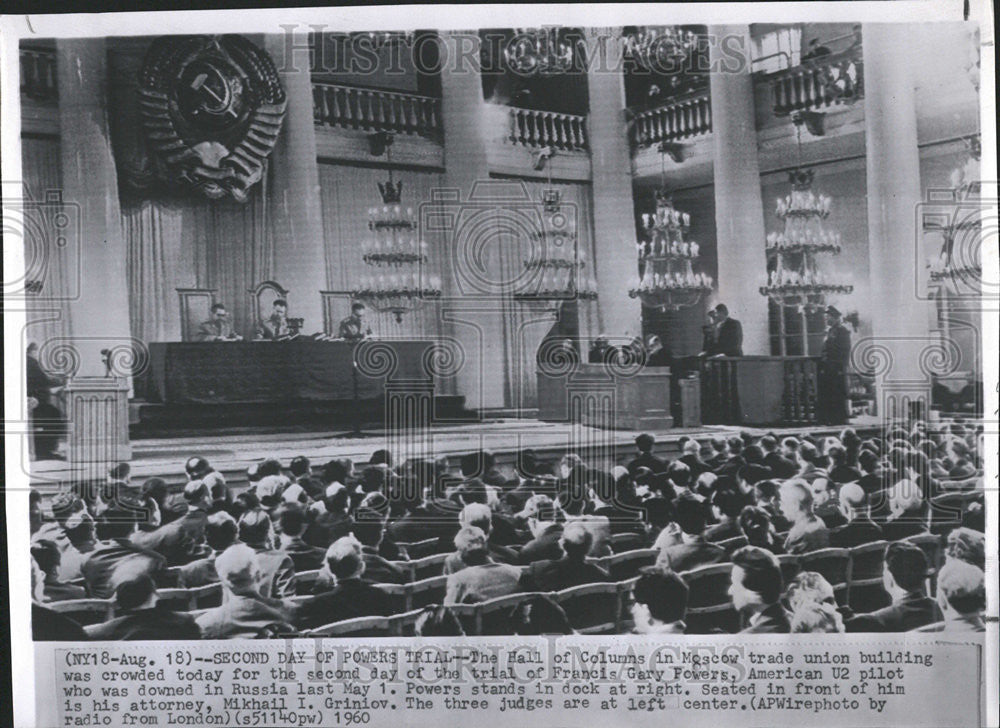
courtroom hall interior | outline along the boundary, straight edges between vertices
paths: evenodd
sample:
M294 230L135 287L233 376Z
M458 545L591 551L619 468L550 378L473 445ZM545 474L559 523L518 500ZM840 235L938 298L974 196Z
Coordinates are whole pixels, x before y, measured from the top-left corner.
M978 31L965 23L798 25L570 27L223 35L27 39L20 49L26 389L22 463L31 476L36 616L56 634L251 636L258 634L447 634L551 628L594 632L893 631L981 627L983 498ZM246 600L246 624L216 613L233 600Z

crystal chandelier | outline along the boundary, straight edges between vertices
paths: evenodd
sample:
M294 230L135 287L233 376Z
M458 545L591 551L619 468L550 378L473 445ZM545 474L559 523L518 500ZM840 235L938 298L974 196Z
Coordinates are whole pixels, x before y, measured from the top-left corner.
M558 190L547 188L543 192L546 216L539 229L529 235L532 256L523 260L523 265L531 282L513 294L514 299L524 302L550 302L570 299L591 301L597 298L597 283L593 273L587 266L585 251L580 247L576 231L572 229L567 215L560 210Z
M376 184L383 204L368 208L368 227L373 235L362 242L363 261L371 267L391 271L361 276L358 285L352 292L354 298L364 302L376 311L392 313L397 322L401 322L403 314L421 308L425 300L441 298L441 281L439 276L423 274L422 266L427 263L427 244L420 239L419 225L412 208L403 208L401 204L402 181L394 181L390 165L388 182ZM392 137L388 135L381 141L385 144L387 160Z
M566 31L557 26L550 26L537 29L525 28L515 28L512 40L506 44L503 53L507 67L513 72L522 76L562 74L572 70L574 62L574 44L566 38Z
M766 239L766 253L773 266L769 265L767 283L759 291L779 306L795 308L801 312L813 312L826 307L828 295L852 293L853 286L829 280L818 266L817 259L818 254L839 254L841 246L839 233L826 231L822 223L830 214L832 199L825 195L818 195L811 190L815 172L810 169L795 169L788 175L792 188L791 194L777 200L776 216L784 222L784 230L769 234Z
M644 68L651 71L668 72L676 70L698 46L698 37L694 32L674 26L645 26L625 35L625 48L629 55Z
M944 240L939 256L928 261L931 281L936 283L959 279L970 282L979 281L982 277L981 264L976 255L981 235L981 184L979 167L981 158L981 137L977 134L964 140L967 148L967 155L964 164L952 172L950 182L954 192L954 200L957 204L946 222L935 227ZM955 244L959 240L958 251Z
M642 215L643 230L647 239L637 242L636 247L642 276L633 278L629 286L629 297L640 299L643 306L663 311L670 310L674 311L695 305L712 290L713 280L709 275L695 271L693 267L699 256L699 244L685 239L690 227L690 215L674 209L670 194L663 188L656 193L656 209L654 213Z

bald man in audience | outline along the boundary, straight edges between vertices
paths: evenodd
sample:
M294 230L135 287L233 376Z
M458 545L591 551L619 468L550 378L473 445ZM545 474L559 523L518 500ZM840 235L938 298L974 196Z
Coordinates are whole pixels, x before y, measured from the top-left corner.
M565 526L560 541L564 556L558 559L538 561L534 562L525 569L520 578L520 586L523 591L556 591L584 584L611 581L607 571L585 560L593 544L593 534L581 522L571 522Z
M280 599L287 598L295 595L295 569L293 561L287 553L273 548L273 533L271 519L264 510L254 510L244 514L238 523L239 540L256 551L260 571L261 593L265 596Z
M800 480L791 480L782 484L780 488L780 512L791 524L785 543L786 553L799 554L827 547L829 543L829 531L822 520L813 513L813 497L807 483Z
M903 541L890 543L886 552L883 576L883 584L893 601L891 605L873 612L859 614L845 624L848 632L905 632L942 620L941 611L936 602L925 594L925 582L928 572L927 560L923 551L915 545Z
M937 603L943 615L942 621L922 628L918 631L938 631L974 633L985 632L984 612L986 605L985 582L984 572L976 566L959 560L950 560L942 567L938 575L937 590Z
M455 543L461 556L461 560L468 565L465 569L452 573L448 576L446 589L445 604L475 603L518 592L521 570L514 566L494 562L489 559L486 534L480 528L468 526L461 529L455 539Z
M289 621L289 611L281 600L273 599L262 595L262 573L257 555L252 548L243 544L237 544L228 548L216 558L215 565L224 593L222 606L207 610L195 619L205 639L240 639L255 638L264 630L277 625L292 631Z
M331 589L310 598L296 607L294 617L296 626L300 629L308 629L343 620L366 616L385 616L391 613L391 604L389 595L364 578L365 564L360 543L352 537L343 537L331 544L326 554L326 568L336 584Z
M848 522L844 525L830 530L829 541L831 547L850 548L882 539L882 531L879 527L871 518L867 495L862 487L856 483L848 483L840 487L839 501L842 511Z

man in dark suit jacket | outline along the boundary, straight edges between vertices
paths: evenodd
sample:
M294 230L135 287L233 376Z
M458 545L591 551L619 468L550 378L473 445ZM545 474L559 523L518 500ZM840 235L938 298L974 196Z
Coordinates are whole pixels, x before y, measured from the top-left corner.
M656 565L679 573L710 564L714 564L726 561L726 551L718 545L708 543L703 536L707 516L705 503L700 497L692 493L685 493L678 497L675 509L676 513L675 518L681 532L681 543L668 546L660 551Z
M789 617L780 602L783 585L780 567L776 557L768 551L754 546L746 546L736 551L731 558L733 563L730 592L734 606L744 621L743 633L790 633Z
M204 545L208 514L212 510L213 502L210 487L201 480L194 480L187 483L182 494L187 505L187 511L184 516L152 531L140 531L133 535L132 541L137 545L161 554L167 558L169 566L179 566L206 555L207 550Z
M564 527L561 542L564 555L561 559L537 561L533 563L522 573L519 584L524 591L556 591L583 584L602 582L611 580L608 573L603 569L585 560L593 543L593 534L580 522L573 522Z
M242 338L233 330L228 313L224 304L217 302L211 306L211 319L200 324L196 336L197 340L202 342L211 341L237 341Z
M848 548L880 540L882 536L882 530L871 520L867 496L862 488L856 483L847 483L841 487L839 498L841 509L848 520L846 524L831 530L829 536L830 547Z
M683 443L682 448L683 455L678 460L686 465L691 472L691 479L696 480L703 472L711 472L715 469L701 458L701 445L697 440L689 439Z
M706 353L710 356L720 356L738 357L743 355L742 348L743 335L741 323L737 320L730 318L727 305L719 303L715 309L715 321L711 344Z
M150 577L143 575L132 580L122 582L116 590L115 597L117 606L122 615L107 622L85 627L89 638L95 640L130 640L201 639L201 630L191 615L157 607L156 585Z
M775 477L785 479L793 477L797 473L798 468L795 462L781 455L778 449L778 444L775 437L770 436L766 436L761 439L760 444L765 453L763 464L771 470Z
M385 616L391 613L390 596L362 577L366 568L360 545L354 538L344 537L333 543L327 551L327 569L336 579L337 585L329 591L314 596L297 606L294 615L295 625L300 629L311 629L342 620L365 616Z
M350 492L344 484L336 482L327 486L320 511L306 530L303 540L311 546L323 549L328 548L331 543L349 534L353 527L353 522L347 511L350 503Z
M401 584L408 582L408 574L403 570L383 557L379 553L385 530L385 523L381 514L373 509L362 507L355 512L353 535L361 543L362 557L365 565L364 574L367 582Z
M938 604L924 593L924 583L927 576L928 566L925 554L918 546L904 542L890 543L886 553L883 580L886 591L893 597L893 604L873 612L859 614L845 624L847 632L906 632L941 620L942 616Z
M666 469L666 463L652 454L652 449L655 444L655 440L654 436L648 433L643 433L636 437L635 441L638 453L636 457L629 462L626 467L630 474L634 476L639 467L645 467L654 473L663 473Z
M304 509L296 504L287 504L281 507L278 517L278 523L281 534L281 545L280 550L287 554L291 559L296 572L309 571L321 568L325 560L326 550L307 544L302 537L307 525L307 518Z
M137 546L128 539L134 530L137 512L117 508L106 511L96 525L99 542L83 563L81 569L88 595L92 598L108 599L113 596L118 584L146 573L155 579L162 577L167 565L166 558L158 553Z

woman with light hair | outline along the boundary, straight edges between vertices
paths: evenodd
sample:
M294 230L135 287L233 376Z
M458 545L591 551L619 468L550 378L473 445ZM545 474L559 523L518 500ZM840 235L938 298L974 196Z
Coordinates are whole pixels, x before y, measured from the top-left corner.
M790 618L790 632L795 633L843 633L845 629L842 617L835 607L826 603L810 602L793 611Z
M835 596L833 588L829 582L822 574L812 571L803 571L796 575L789 584L785 593L785 599L789 607L793 612L801 606L813 603L824 603L836 606Z
M923 495L919 484L910 479L905 478L897 481L889 490L888 497L890 514L882 527L884 540L893 541L926 532L926 520Z

